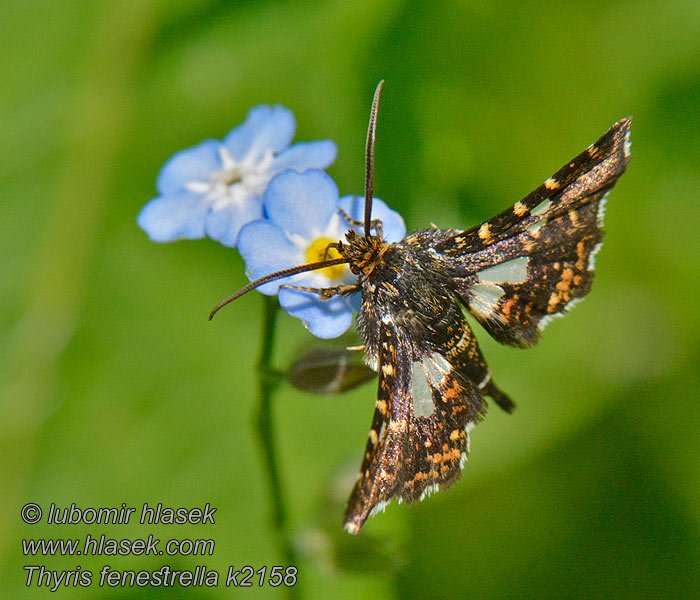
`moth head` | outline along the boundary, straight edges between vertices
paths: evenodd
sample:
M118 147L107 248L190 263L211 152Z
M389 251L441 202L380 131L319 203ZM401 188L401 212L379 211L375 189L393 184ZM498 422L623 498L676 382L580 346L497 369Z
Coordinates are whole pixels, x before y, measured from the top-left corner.
M356 275L363 274L367 277L375 267L377 262L382 254L386 244L379 236L373 235L361 235L350 229L346 234L347 244L343 245L339 252L348 259L350 271Z

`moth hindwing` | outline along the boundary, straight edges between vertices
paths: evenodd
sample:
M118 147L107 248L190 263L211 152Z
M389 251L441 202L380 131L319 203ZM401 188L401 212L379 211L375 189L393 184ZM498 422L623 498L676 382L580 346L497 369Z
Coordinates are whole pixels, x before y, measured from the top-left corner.
M470 230L432 228L411 233L398 243L389 244L377 236L348 233L339 250L357 276L362 299L358 322L369 362L379 373L379 387L373 421L360 471L345 514L345 529L357 534L367 518L393 500L414 502L439 489L448 487L459 478L469 450L469 431L484 416L487 396L509 412L514 403L496 386L462 310L464 306L497 341L522 347L536 343L540 332L555 316L561 316L590 291L594 270L594 257L602 244L605 198L629 162L630 118L617 122L605 135L508 210Z

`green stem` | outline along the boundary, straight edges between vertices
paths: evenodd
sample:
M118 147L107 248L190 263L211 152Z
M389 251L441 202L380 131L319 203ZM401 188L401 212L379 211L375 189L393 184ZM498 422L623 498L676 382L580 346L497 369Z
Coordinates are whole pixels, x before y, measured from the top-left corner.
M272 397L281 379L275 373L271 365L274 348L274 339L276 320L279 310L276 296L263 296L264 304L263 324L260 345L260 352L258 361L259 403L256 418L256 429L263 452L272 502L272 521L279 539L280 547L286 566L298 566L298 560L287 529L287 517L282 484L279 472L276 447L272 422ZM298 593L298 586L287 588L290 597L296 597Z

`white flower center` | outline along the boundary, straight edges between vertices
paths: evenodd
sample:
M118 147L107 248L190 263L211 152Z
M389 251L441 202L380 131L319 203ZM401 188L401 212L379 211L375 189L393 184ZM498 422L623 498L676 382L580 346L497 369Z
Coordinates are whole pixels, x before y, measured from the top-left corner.
M273 150L269 150L255 162L251 157L250 153L237 162L226 147L221 147L219 151L222 166L220 170L213 172L208 181L190 181L185 185L186 189L198 194L206 196L210 202L213 210L217 211L236 203L241 203L250 198L258 196L264 192L265 188L274 174L270 168L274 158Z

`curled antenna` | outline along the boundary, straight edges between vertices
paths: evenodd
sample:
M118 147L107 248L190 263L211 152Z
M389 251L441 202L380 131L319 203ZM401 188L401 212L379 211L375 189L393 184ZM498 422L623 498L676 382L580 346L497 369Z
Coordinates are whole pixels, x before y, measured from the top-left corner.
M211 321L216 313L224 306L256 288L266 283L303 272L321 269L327 267L350 262L348 258L340 258L332 259L298 266L273 273L253 281L219 303L209 314L209 320Z
M371 110L367 136L365 158L366 162L365 167L365 198L364 231L366 237L370 236L372 206L373 192L374 166L374 152L376 123L380 94L385 80L381 80L378 84L375 91Z

